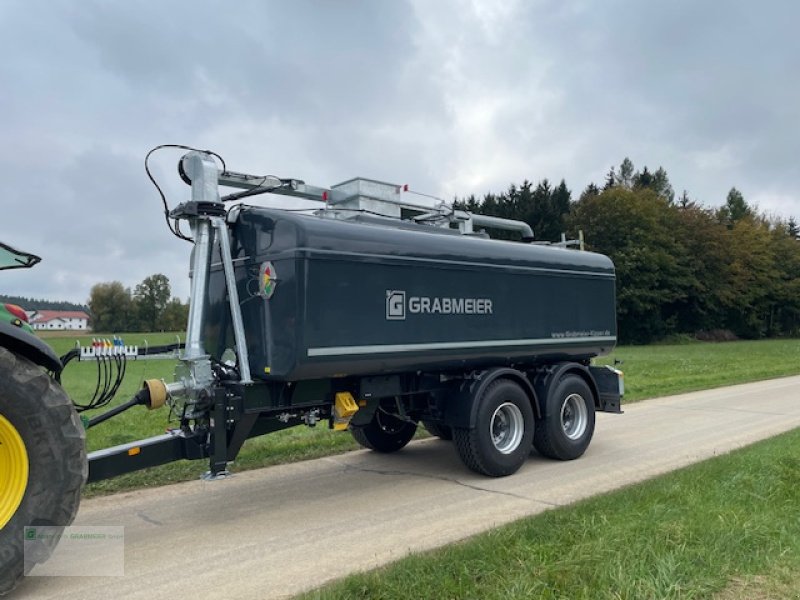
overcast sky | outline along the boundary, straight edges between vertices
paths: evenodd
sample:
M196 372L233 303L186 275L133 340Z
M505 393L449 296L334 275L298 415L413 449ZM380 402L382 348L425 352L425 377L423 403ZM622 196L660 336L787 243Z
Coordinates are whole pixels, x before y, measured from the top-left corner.
M166 273L180 298L188 296L188 245L167 232L159 199L143 171L143 156L153 145L174 142L217 150L232 170L292 177L327 186L358 175L410 185L414 189L448 198L503 190L513 181L565 178L575 197L628 155L637 168L664 166L675 189L709 206L721 204L732 185L741 190L747 201L779 216L800 218L800 3L702 0L576 2L560 1L427 0L353 2L0 0L0 168L2 196L0 240L44 257L35 270L0 273L0 292L85 302L94 283L118 280L131 287L152 273ZM176 177L177 151L155 156L155 173L163 180L172 204L185 200L189 190Z

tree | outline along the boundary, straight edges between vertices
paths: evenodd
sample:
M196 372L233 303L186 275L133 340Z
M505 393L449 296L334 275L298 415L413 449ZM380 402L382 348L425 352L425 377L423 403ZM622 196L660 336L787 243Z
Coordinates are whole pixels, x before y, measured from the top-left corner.
M597 196L600 194L600 190L596 184L590 182L581 194L580 199L579 197L579 202L583 202L586 198Z
M655 192L661 198L671 204L674 200L674 192L668 178L666 171L661 166L653 173L645 166L642 171L634 174L632 180L634 189L649 189Z
M767 225L763 220L752 218L739 218L728 225L729 242L727 248L731 274L729 285L733 301L727 307L726 315L727 327L744 337L755 338L763 337L772 333L772 316L775 306L775 294L780 273L777 268L771 234Z
M615 263L617 278L619 329L620 339L626 342L646 343L677 331L676 305L686 297L694 282L689 268L686 249L674 235L677 210L649 189L629 190L620 186L604 191L598 196L589 196L575 204L568 220L571 233L581 229L585 232L588 248L609 255Z
M752 209L746 202L741 192L734 187L729 192L726 199L726 204L719 211L719 215L720 221L726 224L729 229L733 229L734 225L739 221L746 218L754 216Z
M455 208L461 210L465 210L469 212L477 212L480 207L480 202L475 198L477 197L473 194L462 201L457 201L453 204Z
M162 330L169 331L176 331L185 330L187 326L189 307L188 303L184 304L177 298L172 298L167 304L163 312L160 325Z
M701 208L689 200L685 193L676 209L676 226L673 232L676 238L686 250L685 260L691 274L691 283L686 290L686 296L675 302L672 308L677 320L677 332L691 333L721 329L726 326L725 320L728 309L735 303L735 296L732 292L730 284L731 277L729 251L729 233L726 227L718 222L713 210Z
M771 315L769 333L773 335L779 334L794 336L798 336L800 332L800 247L790 219L789 223L773 228L771 245L778 276L775 281L775 288L773 309Z
M617 175L613 166L612 166L606 176L603 188L603 191L613 188L617 185Z
M634 166L631 160L627 156L622 162L620 166L619 173L617 177L617 185L630 190L633 186L634 170Z
M146 278L135 287L134 298L139 318L143 327L150 331L160 330L159 323L170 298L171 292L168 278L162 274L155 274Z
M130 319L132 311L132 305L130 289L126 288L118 281L97 284L91 288L88 305L92 315L92 326L95 331L115 333L130 330Z
M646 165L641 172L637 172L633 177L633 187L637 189L654 189L654 176L648 169Z
M797 223L793 217L790 217L787 224L787 232L790 238L795 239L800 238L800 229Z
M470 211L503 218L523 221L530 225L537 239L552 241L559 239L561 233L565 231L564 218L570 209L571 193L563 179L554 189L547 179L543 179L535 186L527 179L519 186L511 184L506 192L497 195L490 193L486 194L482 202L476 202L473 195L458 204ZM519 239L519 234L499 229L492 229L492 237L499 239Z
M538 239L549 241L558 241L562 233L566 231L565 218L569 212L571 204L571 192L563 179L555 188L550 189L546 179L538 185L534 195L540 198L538 224L538 231L534 229Z
M571 204L571 192L567 186L565 181L563 178L558 186L553 190L552 197L552 204L555 210L554 212L562 217L569 212Z
M659 167L654 174L652 188L658 195L666 200L671 204L674 200L674 191L670 183L666 172L663 167Z
M686 190L684 189L682 194L678 201L679 208L683 209L687 209L696 207L696 203L691 201Z

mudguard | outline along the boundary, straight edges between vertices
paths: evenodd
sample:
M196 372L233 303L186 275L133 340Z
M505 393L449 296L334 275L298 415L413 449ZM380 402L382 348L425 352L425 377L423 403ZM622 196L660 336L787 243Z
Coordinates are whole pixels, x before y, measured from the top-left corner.
M535 377L533 382L533 386L537 393L537 395L542 401L542 405L546 407L546 400L550 393L551 388L560 380L562 376L568 373L573 373L583 378L589 386L593 394L595 401L595 406L599 408L600 396L597 383L589 367L573 362L566 362L553 365L549 368L539 371Z
M449 396L445 413L444 423L450 427L463 428L475 428L478 405L477 399L481 398L487 387L494 381L501 378L511 379L520 385L530 399L535 417L540 419L541 413L536 391L526 376L521 372L515 369L507 367L496 367L482 372L474 379L464 380L454 392Z
M61 361L50 346L35 336L10 323L0 322L0 345L24 357L58 375L63 369Z

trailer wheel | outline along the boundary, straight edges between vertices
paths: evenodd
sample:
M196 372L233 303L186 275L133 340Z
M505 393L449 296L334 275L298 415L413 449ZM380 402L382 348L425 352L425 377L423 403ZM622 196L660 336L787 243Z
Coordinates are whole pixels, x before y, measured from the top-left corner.
M424 428L432 435L446 441L452 440L453 436L452 430L449 426L439 423L427 421L422 421Z
M416 432L417 424L411 421L401 419L383 410L378 408L371 422L363 426L351 426L350 430L354 438L362 447L383 453L390 453L402 449L413 437Z
M488 386L480 398L475 399L479 404L477 411L476 425L473 429L453 428L453 437L458 454L466 466L472 470L485 475L497 477L513 474L522 466L529 454L534 433L534 416L529 397L518 384L508 379L499 379Z
M543 418L537 421L534 439L534 446L539 453L547 457L562 460L573 460L583 455L592 438L595 425L595 408L593 394L585 380L578 375L567 374L555 385L547 398Z
M42 562L50 556L55 543L38 542L33 548L29 542L23 557L23 535L25 526L67 526L73 521L80 501L80 492L88 473L84 429L71 402L61 387L41 368L24 358L0 347L0 594L10 591L22 577L26 558L29 565L33 562Z

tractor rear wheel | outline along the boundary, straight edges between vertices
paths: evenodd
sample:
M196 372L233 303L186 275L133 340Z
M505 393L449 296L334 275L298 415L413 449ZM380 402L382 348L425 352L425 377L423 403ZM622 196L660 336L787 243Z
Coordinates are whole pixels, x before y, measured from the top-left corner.
M61 387L40 367L0 346L0 595L10 591L23 575L24 567L47 560L54 546L40 541L25 547L27 557L23 555L23 535L25 526L67 526L73 521L80 501L80 493L88 473L84 429L70 400Z

